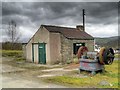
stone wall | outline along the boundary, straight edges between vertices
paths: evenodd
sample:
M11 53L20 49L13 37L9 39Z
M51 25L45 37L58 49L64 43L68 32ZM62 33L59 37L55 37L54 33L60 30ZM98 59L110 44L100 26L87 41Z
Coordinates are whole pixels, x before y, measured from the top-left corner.
M61 36L61 56L62 60L61 60L63 64L66 62L67 62L71 61L72 57L72 51L71 53L72 48L70 42L70 40L66 38L62 35Z
M74 57L73 52L73 43L85 43L85 46L87 46L89 51L93 51L94 49L94 40L74 40L68 39L62 35L61 36L61 52L62 58L61 56L62 60L62 63L70 62L73 61L73 55Z

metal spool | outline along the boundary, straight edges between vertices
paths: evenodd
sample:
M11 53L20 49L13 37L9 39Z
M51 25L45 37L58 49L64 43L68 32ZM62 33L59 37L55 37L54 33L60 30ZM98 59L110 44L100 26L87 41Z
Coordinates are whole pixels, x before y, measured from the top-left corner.
M108 65L112 64L114 59L114 52L112 48L108 48L102 47L99 53L99 63L103 65L106 65L104 64Z

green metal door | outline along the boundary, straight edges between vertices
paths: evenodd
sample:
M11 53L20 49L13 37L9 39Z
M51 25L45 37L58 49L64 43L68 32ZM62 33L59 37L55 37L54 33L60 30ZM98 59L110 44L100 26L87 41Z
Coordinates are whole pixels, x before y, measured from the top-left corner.
M42 64L46 64L46 52L45 43L39 43L38 47L39 53L38 52L39 56L38 54L39 58L39 63Z

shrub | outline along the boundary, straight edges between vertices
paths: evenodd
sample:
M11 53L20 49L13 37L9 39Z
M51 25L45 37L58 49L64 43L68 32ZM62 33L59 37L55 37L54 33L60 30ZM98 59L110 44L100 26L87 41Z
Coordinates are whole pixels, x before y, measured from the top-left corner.
M66 63L69 64L73 62L71 60L67 60Z
M76 58L74 58L74 62L75 64L79 64L79 60Z

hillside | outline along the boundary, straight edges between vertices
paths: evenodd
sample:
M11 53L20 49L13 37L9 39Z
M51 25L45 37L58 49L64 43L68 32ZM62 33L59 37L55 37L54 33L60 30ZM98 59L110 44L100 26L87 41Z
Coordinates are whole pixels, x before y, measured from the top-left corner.
M120 43L120 36L113 36L115 37L103 38L95 37L95 40L96 44L100 45L101 46L109 47L118 48L118 45ZM118 43L118 42L119 42L119 43Z

